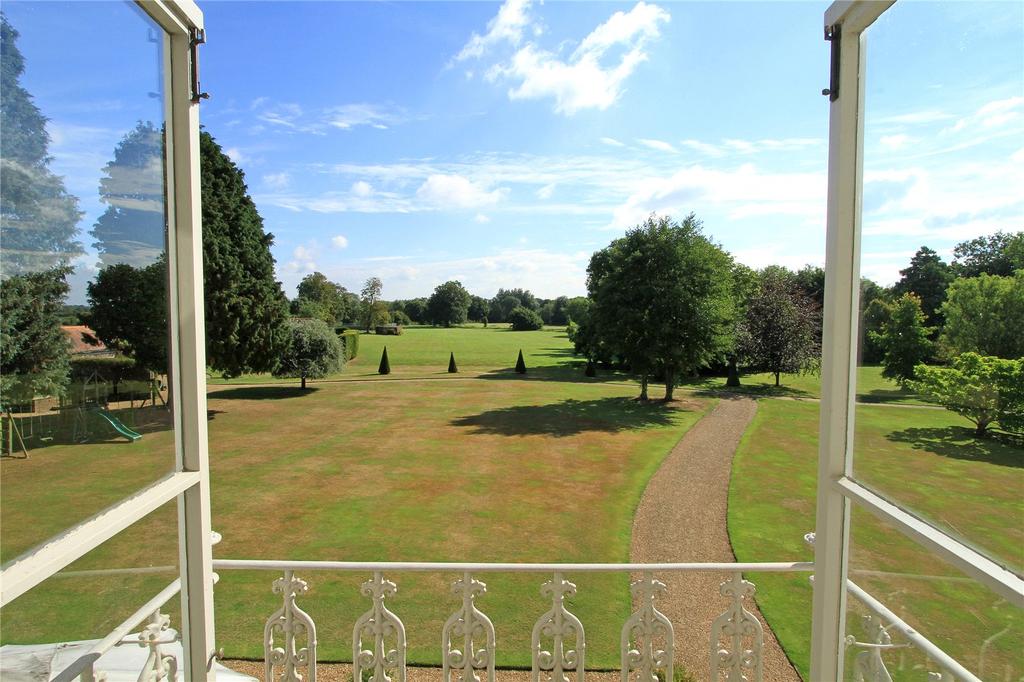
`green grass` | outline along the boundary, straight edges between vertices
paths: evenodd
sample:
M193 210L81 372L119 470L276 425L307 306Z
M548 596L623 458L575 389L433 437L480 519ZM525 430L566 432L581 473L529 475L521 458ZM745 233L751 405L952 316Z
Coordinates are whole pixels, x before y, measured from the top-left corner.
M217 386L209 394L213 527L225 537L215 550L216 557L280 559L505 561L628 561L632 514L649 477L679 438L714 401L700 398L669 405L635 403L632 385L520 379L480 364L484 377L454 382L324 382L304 392L293 386ZM3 555L11 556L67 525L68 519L85 517L171 467L165 456L171 431L151 431L134 445L115 441L39 448L28 461L3 461ZM55 578L3 608L3 641L38 642L100 636L133 608L170 581L171 574L139 580ZM274 573L223 571L215 591L218 644L232 657L262 657L262 622L280 605L270 589ZM479 575L489 586L477 605L497 624L502 665L528 665L531 625L551 605L538 592L548 575ZM437 639L444 619L459 606L448 586L458 575L388 574L400 591L388 604L408 625L410 663L439 663ZM630 610L627 574L567 576L580 586L569 607L587 624L589 667L617 667L619 629ZM321 660L345 660L351 656L351 624L370 605L357 588L369 575L309 573L310 593L298 601L317 621ZM157 522L138 524L72 568L152 565L156 561L174 564L174 508ZM516 333L490 330L426 330L441 334L491 334L490 355L467 352L462 364L483 363L521 345L536 361L550 353L551 376L556 379L568 343L556 332ZM412 345L394 350L394 359L433 355ZM94 586L106 600L100 609Z
M685 385L696 390L716 392L727 391L767 397L785 397L815 399L820 398L820 375L811 373L805 374L783 374L780 378L780 386L776 387L774 375L769 373L741 374L741 385L738 389L725 387L725 377L704 377L688 380ZM926 404L912 392L883 377L880 366L860 366L857 373L857 398L859 402L868 403Z
M861 405L857 414L856 476L916 512L966 536L983 549L1019 569L1024 563L1024 452L1018 444L998 441L977 442L971 439L960 418L945 411ZM851 577L946 651L976 671L980 663L979 644L1007 627L1008 631L991 643L987 658L988 671L1014 669L1013 680L1024 671L1024 659L1018 645L1024 638L1024 616L978 585L958 581L959 574L869 514L855 508L852 524ZM812 552L802 541L803 534L814 529L818 416L818 405L791 401L764 400L736 455L730 489L729 531L738 561L812 560ZM807 679L811 628L811 589L806 575L764 575L757 576L759 605L791 659ZM865 637L857 622L864 610L855 604L851 608L851 633ZM910 670L912 658L902 661L906 670L897 679L919 679L923 672Z
M573 355L571 346L563 328L547 327L542 330L522 332L513 331L506 325L493 325L488 327L470 326L453 328L409 327L399 336L364 334L360 337L359 356L348 363L342 371L328 378L332 380L446 379L485 375L497 376L513 371L519 350L523 352L528 371L527 377L576 381L583 380L584 360ZM211 377L210 384L299 383L297 379L281 379L263 374L226 379ZM376 374L384 345L388 347L391 375L383 376ZM453 375L447 373L449 355L453 351L460 373ZM603 379L618 378L617 374L604 373Z

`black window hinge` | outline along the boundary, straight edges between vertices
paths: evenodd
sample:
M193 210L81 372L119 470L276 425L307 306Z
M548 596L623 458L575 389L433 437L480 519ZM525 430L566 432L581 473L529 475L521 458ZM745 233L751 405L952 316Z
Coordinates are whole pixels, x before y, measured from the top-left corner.
M825 40L831 43L831 62L829 87L822 90L822 95L827 95L831 103L838 100L840 84L840 48L841 26L837 24L825 28L824 36Z
M190 58L191 80L191 103L198 104L202 100L211 97L207 92L202 92L199 77L199 69L198 46L206 42L205 30L192 28L189 36Z

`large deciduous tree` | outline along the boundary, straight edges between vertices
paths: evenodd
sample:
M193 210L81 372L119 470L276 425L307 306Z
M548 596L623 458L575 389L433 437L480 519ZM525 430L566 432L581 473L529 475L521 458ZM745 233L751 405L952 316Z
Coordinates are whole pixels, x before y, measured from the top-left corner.
M361 292L361 318L364 324L365 331L370 331L371 327L376 323L379 316L377 303L379 303L382 292L382 283L380 279L376 277L372 277L367 279Z
M627 361L641 379L641 399L647 399L647 380L654 371L664 372L667 400L672 400L677 376L681 372L694 371L722 357L729 347L734 310L731 288L731 258L719 247L702 234L702 223L691 213L680 223L654 215L594 255L588 267L588 292L593 303L588 320L602 342Z
M747 303L740 333L740 347L747 362L774 374L776 387L780 385L781 374L807 371L814 368L820 355L818 332L821 312L816 302L804 293L792 277L773 269L767 269L760 274L758 285Z
M71 269L65 266L59 266L45 271L12 275L0 281L0 405L7 407L39 396L63 395L70 371L69 340L61 328L60 321L61 308L68 290L66 278Z
M448 327L465 323L467 319L471 296L459 281L451 280L436 287L427 304L427 316L432 324Z
M940 309L946 295L946 290L954 276L950 268L935 251L923 245L912 258L909 266L900 271L901 278L893 287L894 294L898 296L908 293L915 293L921 300L928 326L936 328L940 325L942 319Z
M81 251L81 244L75 240L76 226L82 214L78 207L78 199L67 193L62 179L49 169L51 158L48 152L50 137L46 129L47 119L34 103L32 97L19 81L25 69L23 56L15 43L19 35L4 16L0 15L0 141L0 241L3 245L2 277L43 272L69 261Z
M337 335L324 321L317 319L289 319L285 327L289 332L289 342L273 372L275 376L300 378L302 390L306 388L307 379L324 378L341 369L343 361L343 351L341 342Z
M871 332L873 340L881 347L883 353L882 366L882 376L904 384L915 377L915 367L929 359L933 350L933 345L929 338L931 330L925 327L925 316L921 306L921 300L916 295L908 293L901 296L888 307L888 317L881 325L881 332Z
M348 300L347 291L344 287L330 280L323 274L319 272L315 272L303 277L297 288L297 297L291 304L292 315L308 317L315 317L330 325L334 325L353 316L356 311L349 311L347 307Z
M993 234L962 242L954 246L954 257L951 267L958 277L976 277L982 274L1001 276L1009 276L1019 269L1024 269L1024 232L1008 233L1000 231Z
M1024 270L1018 270L1011 276L1004 277L982 274L977 277L957 279L948 289L948 298L941 308L946 320L940 339L953 353L974 352L984 355L1006 358L1019 358L1024 356L1024 277Z
M134 267L126 263L110 265L100 271L93 282L88 283L87 292L90 309L85 321L107 346L134 358L137 365L160 374L168 371L168 329L166 295L166 263L162 255L155 263L144 267Z

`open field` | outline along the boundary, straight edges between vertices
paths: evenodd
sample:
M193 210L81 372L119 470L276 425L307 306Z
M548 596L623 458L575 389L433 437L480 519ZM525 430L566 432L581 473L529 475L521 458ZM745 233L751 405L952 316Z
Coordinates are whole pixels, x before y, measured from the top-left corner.
M917 512L959 532L982 549L1020 570L1024 555L1024 449L1011 443L975 441L961 419L945 411L863 405L858 411L856 473L865 482ZM993 640L986 653L988 670L1014 670L1011 680L1024 673L1024 657L1016 646L1024 637L1024 617L978 585L960 580L961 576L867 513L855 508L850 577L951 654L976 671L980 662L979 643L1007 628L1003 635ZM731 541L738 560L751 561L764 556L781 556L812 560L812 551L803 544L802 535L814 529L818 415L817 405L791 401L761 400L756 418L737 451L730 492L729 523ZM807 677L811 627L811 589L805 575L765 575L757 577L759 605L798 669ZM852 606L850 631L863 641L866 636L858 621L862 608ZM903 665L908 672L915 659L908 653ZM921 679L920 669L912 679Z
M563 380L585 380L583 373L584 359L574 356L563 327L547 327L540 331L521 332L513 331L506 325L492 325L488 327L472 326L452 328L408 327L398 336L364 334L360 336L358 357L349 362L342 371L328 378L332 380L382 380L408 378L445 379L500 373L514 368L519 350L523 351L529 378L555 378ZM298 383L298 379L281 379L264 374L225 379L211 376L210 384ZM382 352L387 345L392 373L381 377L377 371ZM454 352L459 371L455 376L447 373L449 355ZM608 373L605 378L621 376Z
M325 383L304 392L293 386L212 386L209 396L214 528L225 536L214 556L236 558L379 560L574 561L628 561L632 515L647 480L678 439L714 401L701 398L666 405L635 403L633 385L523 380L504 372L502 381ZM172 433L166 430L147 433L141 441L56 445L32 451L32 460L3 462L4 557L9 557L58 529L70 517L87 515L157 476ZM4 608L4 641L49 641L97 636L172 578L169 573L133 578L56 578ZM218 639L229 657L262 656L262 623L279 602L269 589L274 573L221 571L216 597ZM498 625L500 661L508 666L529 664L529 635L534 620L550 606L537 591L547 576L483 576L489 591L478 604ZM408 624L410 662L437 663L439 625L458 606L447 586L457 575L388 575L399 584L399 594L388 603ZM588 667L616 667L619 629L629 610L628 575L571 576L580 587L570 606L588 626ZM366 575L308 575L311 593L299 601L317 619L321 658L338 660L350 657L352 623L369 605L357 590ZM172 506L75 564L74 570L176 563ZM549 334L537 334L535 349L556 348ZM44 498L43 526L32 526Z

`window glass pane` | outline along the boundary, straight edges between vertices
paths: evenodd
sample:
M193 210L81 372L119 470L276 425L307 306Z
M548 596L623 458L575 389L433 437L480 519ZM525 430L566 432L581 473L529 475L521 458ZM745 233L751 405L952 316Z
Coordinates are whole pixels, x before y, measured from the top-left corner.
M0 612L3 623L1 644L18 646L59 643L101 639L178 577L177 502L172 500L6 605ZM171 628L180 629L180 601L175 595L161 611L171 616ZM14 649L6 648L0 652L0 678L6 678L14 661ZM138 632L142 627L135 627L130 632Z
M1024 185L1024 19L1019 8L1001 3L948 3L898 3L869 28L866 88L862 262L862 308L854 473L858 480L1015 571L1024 572L1024 422L1024 375L1021 324L1024 320Z
M1024 672L1024 611L952 567L861 508L854 508L851 524L849 579L978 677L987 680L1019 679ZM862 643L898 645L879 652L894 681L926 679L925 672L942 672L942 668L920 651L904 647L909 641L891 628L891 621L881 618L852 593L848 598L847 634ZM850 680L857 679L857 666L870 665L871 648L852 643L847 650L846 676ZM888 628L888 639L877 630L879 625Z
M121 499L174 468L173 420L169 403L165 176L163 132L163 31L132 3L8 3L3 13L2 156L0 262L3 342L0 399L3 408L2 519L4 531L0 551L4 562Z

